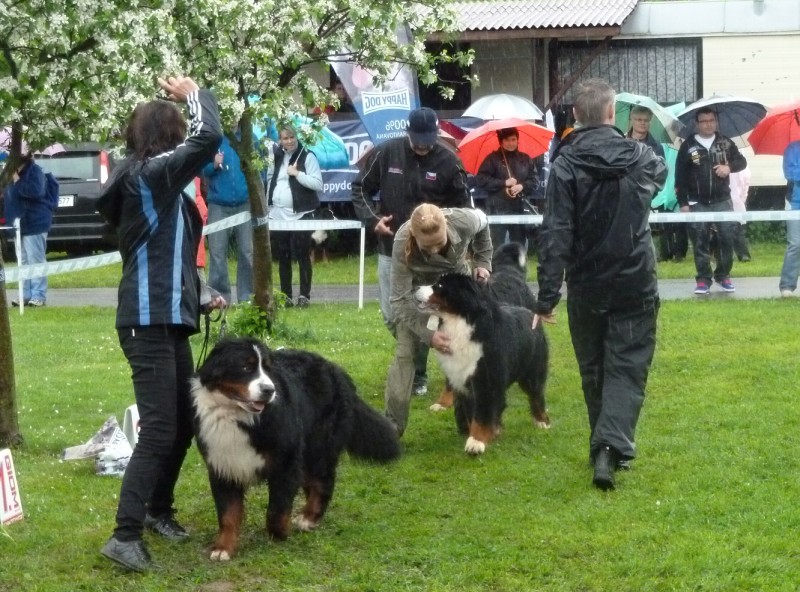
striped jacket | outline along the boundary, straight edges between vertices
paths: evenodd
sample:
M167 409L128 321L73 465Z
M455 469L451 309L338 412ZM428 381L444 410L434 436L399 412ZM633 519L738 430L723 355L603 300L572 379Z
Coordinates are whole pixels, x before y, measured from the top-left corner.
M195 202L181 192L214 156L222 138L218 109L215 98L209 91L202 89L191 94L187 101L191 121L189 138L175 149L144 161L128 158L114 170L98 203L98 210L117 229L123 266L118 293L116 328L158 325L183 326L193 333L199 329L200 301L200 282L196 267L197 250L202 236L202 221Z

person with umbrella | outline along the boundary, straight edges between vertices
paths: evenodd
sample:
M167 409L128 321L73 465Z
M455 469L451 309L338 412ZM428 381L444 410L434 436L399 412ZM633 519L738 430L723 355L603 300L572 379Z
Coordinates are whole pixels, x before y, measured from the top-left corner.
M676 196L682 212L720 212L733 211L730 186L730 173L742 171L748 164L732 140L717 132L717 115L713 107L700 107L695 113L696 132L680 146L676 160L675 181ZM711 266L711 242L712 222L692 222L689 226L690 239L693 245L696 274L695 294L702 295L709 294L712 281L717 281L725 292L734 292L735 288L730 278L733 262L734 222L714 222L718 235L719 256L713 273Z
M794 297L800 271L800 220L786 220L787 247L782 267L779 284L780 293L783 298ZM791 187L791 191L787 195L787 209L794 210L800 210L800 140L789 143L785 150L783 158L783 167L784 175Z
M652 225L652 231L660 237L659 256L659 261L667 261L672 260L681 261L685 258L688 247L688 237L685 223L668 223L664 224ZM629 129L627 137L637 140L652 148L656 155L666 159L666 155L663 145L651 134L651 126L653 119L653 111L649 108L642 105L634 105L629 108ZM654 199L651 205L655 211L665 212L674 210L667 208L660 192Z
M636 456L635 429L645 395L645 387L654 352L659 301L655 258L648 222L652 197L663 187L667 176L666 163L648 147L624 137L614 126L614 89L602 79L591 79L578 86L573 107L578 125L565 141L552 165L546 191L546 208L539 242L538 305L534 322L554 322L555 307L561 299L560 290L566 277L569 296L567 300L569 328L581 376L590 429L589 454L594 467L593 484L604 491L615 487L614 471Z
M496 132L500 147L486 157L480 166L476 180L478 186L484 189L488 195L487 205L488 212L493 215L521 215L525 213L526 197L530 197L538 186L539 181L537 168L532 158L518 149L519 141L519 131L513 127L501 129ZM493 224L490 228L492 243L495 248L504 243L507 234L510 241L526 245L526 226L519 224Z

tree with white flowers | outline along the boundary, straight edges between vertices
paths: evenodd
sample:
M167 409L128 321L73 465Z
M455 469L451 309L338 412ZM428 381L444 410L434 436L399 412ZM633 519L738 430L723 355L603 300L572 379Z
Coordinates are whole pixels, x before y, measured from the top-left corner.
M413 3L402 0L279 0L192 0L178 3L175 15L176 32L187 71L205 85L214 89L220 102L229 140L240 156L250 195L251 212L256 221L267 216L260 170L264 163L253 141L252 125L267 117L277 121L286 120L292 113L305 113L308 107L335 102L325 86L320 86L311 75L310 68L334 62L355 63L370 71L379 83L400 63L413 66L424 83L435 83L434 63L439 60L470 60L472 55L430 55L425 52L424 40L432 32L447 32L455 27L455 17L445 0L427 0ZM271 258L268 226L254 226L254 300L271 321L273 313ZM411 31L411 44L398 43L395 31L406 24Z
M121 126L136 103L155 93L154 75L173 68L173 3L155 0L144 6L128 0L3 0L0 4L0 128L3 132L1 150L9 153L0 176L0 192L17 167L25 143L28 150L36 151L56 142L104 140ZM0 447L19 445L22 440L18 425L10 328L5 290L0 288Z

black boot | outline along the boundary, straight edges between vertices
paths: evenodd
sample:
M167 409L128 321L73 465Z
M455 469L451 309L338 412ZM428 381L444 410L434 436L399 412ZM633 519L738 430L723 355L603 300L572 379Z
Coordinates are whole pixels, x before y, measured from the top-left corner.
M597 451L594 461L594 469L593 484L598 488L605 491L615 488L614 473L616 466L616 460L614 452L609 446L604 446Z

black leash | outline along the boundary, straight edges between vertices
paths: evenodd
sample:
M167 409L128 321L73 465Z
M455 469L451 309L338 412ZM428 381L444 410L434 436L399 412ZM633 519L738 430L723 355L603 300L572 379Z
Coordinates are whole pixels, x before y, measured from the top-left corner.
M224 308L216 311L217 315L216 318L212 318L213 311L203 313L205 321L205 334L200 352L198 358L196 369L199 369L204 362L208 354L208 346L210 338L211 328L211 322L220 322L219 336L218 340L222 339L225 335L227 327L226 314L228 309Z

